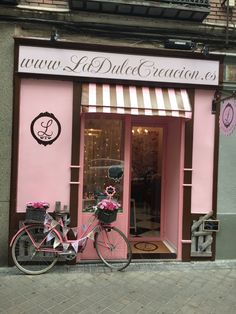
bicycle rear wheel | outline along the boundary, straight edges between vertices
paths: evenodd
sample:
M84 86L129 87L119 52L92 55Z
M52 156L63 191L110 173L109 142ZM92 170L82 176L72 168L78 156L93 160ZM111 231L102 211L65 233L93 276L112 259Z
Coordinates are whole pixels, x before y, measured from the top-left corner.
M119 271L124 269L130 264L132 256L132 252L130 244L128 240L124 234L118 228L109 226L102 226L101 230L95 234L95 248L99 257L107 266L111 268Z
M18 269L27 274L33 275L42 274L46 272L54 266L57 261L58 257L57 253L53 251L53 244L57 234L53 230L45 233L44 225L33 225L35 226L30 226L23 230L19 234L14 241L12 247L12 257L14 262ZM41 244L40 248L36 249L31 239L32 237L37 245ZM47 249L49 251L43 251Z

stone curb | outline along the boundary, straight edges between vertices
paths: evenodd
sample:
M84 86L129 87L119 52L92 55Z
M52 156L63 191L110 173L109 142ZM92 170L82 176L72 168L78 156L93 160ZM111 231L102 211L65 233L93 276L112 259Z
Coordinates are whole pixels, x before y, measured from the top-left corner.
M125 271L139 271L143 272L154 271L156 272L161 271L179 271L177 270L186 271L213 269L229 269L236 268L236 260L230 260L208 261L185 262L173 261L158 261L156 260L151 262L132 262ZM104 272L108 273L113 271L101 263L79 263L75 265L57 265L49 272L57 272L61 273L70 272L82 272L99 273ZM15 274L20 272L16 267L0 267L0 274Z

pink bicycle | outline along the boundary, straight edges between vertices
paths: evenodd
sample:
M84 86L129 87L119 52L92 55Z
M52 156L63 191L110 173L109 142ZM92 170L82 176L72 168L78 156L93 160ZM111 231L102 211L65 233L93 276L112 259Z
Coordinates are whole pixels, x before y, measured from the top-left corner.
M12 249L12 257L14 262L18 269L27 274L33 275L45 273L54 266L61 256L66 260L71 260L75 258L77 254L83 252L86 247L88 239L92 241L99 257L106 266L119 271L124 269L130 264L132 256L132 252L130 244L126 236L117 228L112 224L116 220L117 208L111 208L116 203L111 200L112 195L116 192L110 189L114 187L110 187L107 191L109 198L99 203L94 213L89 220L87 226L80 226L84 230L80 236L77 235L73 240L68 238L68 214L64 213L54 213L53 217L45 211L45 216L43 222L32 222L25 221L20 229L13 237L10 245ZM110 207L110 210L106 210L105 206ZM99 204L103 207L99 208Z

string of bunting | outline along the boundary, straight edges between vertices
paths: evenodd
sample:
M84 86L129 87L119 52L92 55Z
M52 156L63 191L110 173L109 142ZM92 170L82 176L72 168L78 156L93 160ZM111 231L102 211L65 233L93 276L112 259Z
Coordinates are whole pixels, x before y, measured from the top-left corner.
M59 223L55 220L53 218L49 213L46 213L44 223L44 231L45 233L49 231L53 228L57 226L58 224ZM57 238L55 233L51 233L49 232L47 236L47 242L48 242L54 239L53 246L53 248L55 248L60 245L60 240Z
M89 238L94 241L94 237L96 230L97 229L94 229L86 236L80 239L76 240L71 243L62 243L64 252L65 251L67 251L70 245L72 246L76 254L78 251L79 247L83 246L88 238ZM46 213L44 223L44 233L45 233L51 230L59 224L61 222L56 221L49 213ZM54 239L53 246L53 248L57 248L61 243L60 239L57 237L55 233L51 233L49 232L47 236L47 242L48 242ZM71 228L65 226L61 229L63 234L65 237L70 230L71 230L76 238L78 233L78 228L76 227ZM82 226L82 230L85 231L87 227L84 223Z

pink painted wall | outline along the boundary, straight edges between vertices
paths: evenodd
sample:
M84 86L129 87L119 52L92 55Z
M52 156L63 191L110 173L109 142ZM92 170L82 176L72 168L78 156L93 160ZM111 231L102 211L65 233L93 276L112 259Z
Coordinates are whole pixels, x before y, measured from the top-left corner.
M29 201L39 201L44 200L50 203L50 210L54 210L55 201L61 201L63 205L69 205L69 191L71 150L72 112L72 106L73 86L71 82L39 80L33 79L24 79L21 81L20 102L19 139L18 171L17 192L17 212L25 212L25 204ZM46 112L53 113L61 125L61 133L57 140L50 145L40 145L33 137L30 130L32 120L42 112Z
M167 137L166 145L167 145L166 153L165 168L165 189L164 198L165 218L164 227L165 233L163 239L168 241L173 247L177 249L178 243L179 221L179 203L181 195L180 195L182 184L180 181L181 176L180 173L181 149L181 127L182 119L171 119L168 124Z
M192 188L191 211L193 213L206 213L212 210L212 199L213 177L213 168L214 146L215 115L211 114L212 99L214 95L214 91L204 90L196 90L195 93L194 118L193 150L193 159L192 166L193 170L192 177Z

